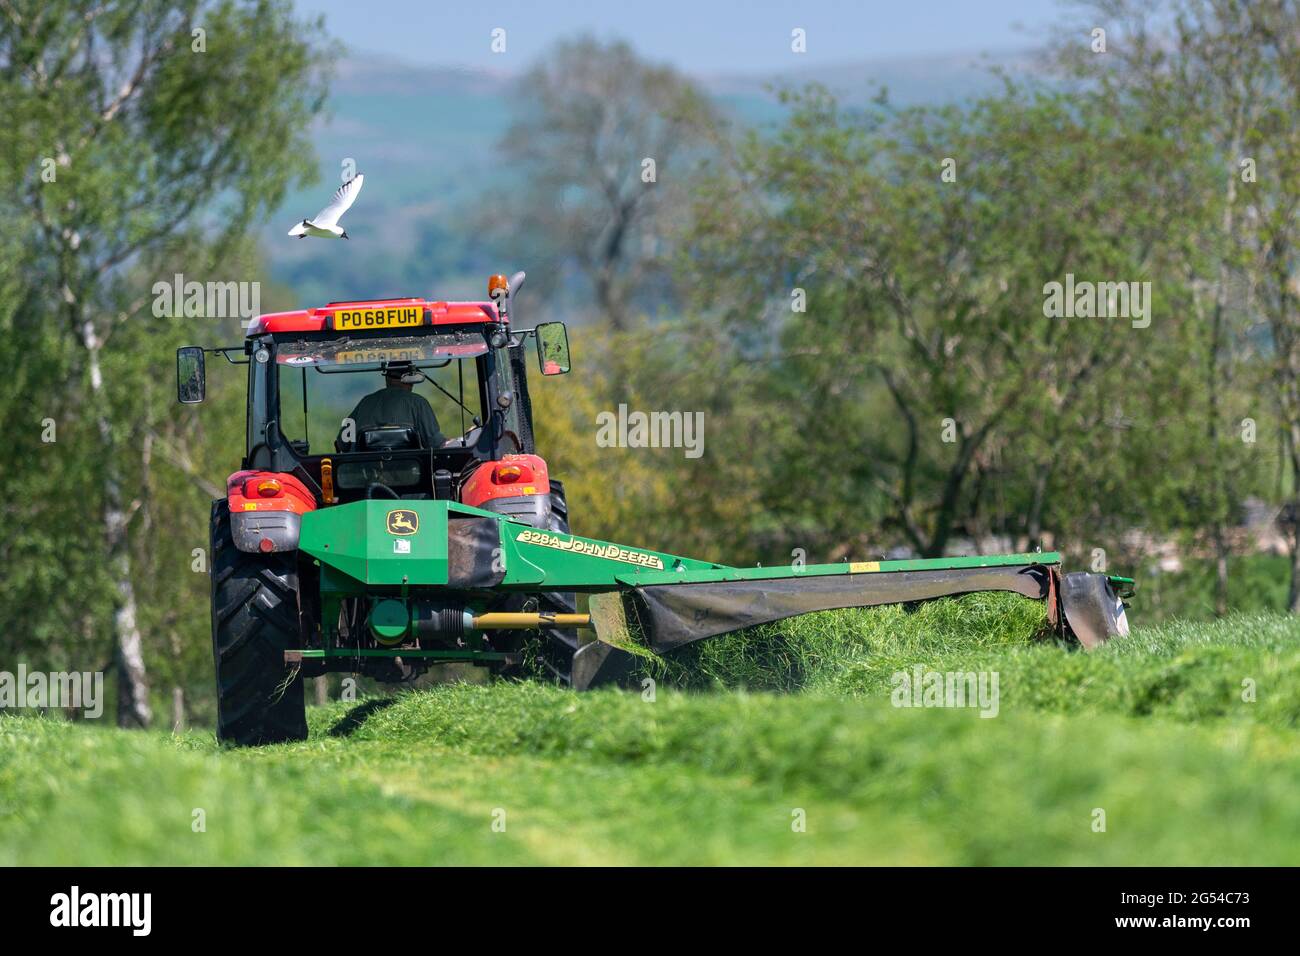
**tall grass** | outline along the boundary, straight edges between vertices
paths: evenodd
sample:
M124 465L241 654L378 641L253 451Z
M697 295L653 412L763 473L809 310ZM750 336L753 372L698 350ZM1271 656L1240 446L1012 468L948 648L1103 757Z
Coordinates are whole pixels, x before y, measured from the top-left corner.
M1026 646L1049 636L1044 603L1007 593L985 592L918 604L828 611L798 617L693 643L647 664L647 673L659 680L682 687L743 687L756 690L840 689L845 685L846 675L864 665L887 672L957 650L984 651L1000 648Z
M682 693L660 690L653 699L614 690L579 694L538 684L448 685L376 702L313 709L308 742L252 751L224 751L199 734L176 738L25 718L0 719L0 863L631 863L1300 864L1300 765L1292 731L1217 719L1192 724L1100 712L1085 718L1010 706L988 720L969 710L896 709L883 700L844 699L822 694ZM206 831L192 831L192 813L205 810ZM807 819L806 833L791 828L796 811ZM1098 808L1106 813L1106 831L1093 829ZM491 829L498 811L509 824L503 833Z
M887 699L896 674L920 667L946 672L998 672L1001 706L1065 713L1106 711L1136 716L1155 714L1190 721L1227 717L1283 727L1300 727L1300 620L1292 616L1265 614L1238 615L1212 623L1171 622L1140 628L1089 653L1053 639L1046 625L1044 604L1008 594L982 593L924 604L912 610L900 606L823 612L695 643L645 665L646 674L665 684L696 690L729 688Z
M0 864L737 863L1159 864L1300 864L1300 620L1286 615L1241 616L1210 624L1168 623L1085 653L1040 640L1042 605L1008 595L984 594L907 609L830 612L700 644L655 666L689 690L573 692L535 682L454 685L311 709L309 741L255 750L224 750L207 734L133 733L55 719L0 717ZM976 710L891 707L891 675L918 664L937 670L997 671L1001 701L996 718L982 719ZM806 832L791 827L795 813L807 818Z

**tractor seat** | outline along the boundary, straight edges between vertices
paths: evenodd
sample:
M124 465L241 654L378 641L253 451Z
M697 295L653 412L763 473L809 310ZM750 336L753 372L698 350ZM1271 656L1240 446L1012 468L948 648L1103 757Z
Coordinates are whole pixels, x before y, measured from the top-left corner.
M385 425L376 427L363 429L361 433L360 450L374 451L413 450L423 448L415 427L403 425Z

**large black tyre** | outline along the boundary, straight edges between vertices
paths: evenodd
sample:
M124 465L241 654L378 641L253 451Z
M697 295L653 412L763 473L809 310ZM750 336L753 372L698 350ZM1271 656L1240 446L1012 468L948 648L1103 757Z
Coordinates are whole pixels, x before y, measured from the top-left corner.
M569 683L572 656L579 646L578 632L574 629L549 629L544 631L540 645L540 663L551 673L562 682ZM548 530L564 533L569 533L567 501L562 483L551 478L549 510L544 527ZM576 594L572 592L543 592L537 596L536 610L560 613L575 613L577 609ZM539 674L539 669L522 660L518 662L494 667L494 672L500 676L513 679ZM521 653L527 642L524 632L497 632L497 645ZM507 602L506 609L521 610L531 599L516 596Z
M550 479L550 510L547 526L548 530L566 534L570 533L567 501L563 485L559 480ZM572 592L548 592L543 595L543 609L566 613L576 613L576 594Z
M581 644L577 629L550 629L544 633L547 639L543 658L549 669L564 683L570 683L572 656ZM550 514L547 526L549 530L566 534L570 532L568 505L562 481L550 479ZM544 592L539 598L539 610L560 613L577 613L577 595L573 592Z
M622 685L635 671L637 659L627 652L595 640L583 641L577 629L551 629L544 632L547 639L543 642L542 659L548 670L561 682L582 691L594 686L615 684ZM567 501L562 483L551 480L551 518L548 526L550 530L566 533L570 532ZM564 613L577 612L577 594L572 592L545 592L540 597L540 609Z
M307 739L303 679L297 670L285 667L283 652L298 645L298 581L295 553L252 554L239 551L234 545L226 500L213 502L210 533L212 569L212 627L218 703L218 739L244 747Z

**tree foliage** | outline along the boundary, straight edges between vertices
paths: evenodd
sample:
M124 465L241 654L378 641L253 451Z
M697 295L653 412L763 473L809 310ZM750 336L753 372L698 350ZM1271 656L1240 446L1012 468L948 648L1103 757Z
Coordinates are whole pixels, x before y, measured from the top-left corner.
M502 144L502 156L522 178L522 187L511 203L506 246L521 261L527 261L537 276L536 286L551 300L561 293L564 282L579 281L588 290L599 315L617 329L629 327L637 312L671 299L667 263L673 212L682 208L693 158L698 156L720 121L716 110L691 82L671 68L646 63L624 42L605 43L586 37L561 42L519 80L515 100L517 115Z
M190 329L154 308L154 283L180 272L197 281L258 279L241 247L249 230L310 168L306 127L324 99L320 25L299 23L282 0L137 0L96 4L85 0L8 0L0 6L0 90L9 113L0 140L7 180L0 205L17 258L4 290L3 429L13 452L0 474L0 495L8 509L2 556L17 572L0 609L20 633L5 646L84 669L117 666L119 723L145 723L150 715L144 660L167 658L178 634L160 623L168 606L181 606L186 647L205 630L187 598L191 561L181 544L205 545L203 514L180 491L197 481L199 453L172 410L171 352L182 340L215 332L215 318Z

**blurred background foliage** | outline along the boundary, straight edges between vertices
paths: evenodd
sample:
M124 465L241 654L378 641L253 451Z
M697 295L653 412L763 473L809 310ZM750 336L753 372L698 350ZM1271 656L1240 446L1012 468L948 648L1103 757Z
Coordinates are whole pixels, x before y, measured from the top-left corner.
M9 447L0 457L1 667L112 668L122 723L212 721L206 561L208 504L243 454L244 372L213 357L205 406L174 404L174 347L238 343L238 321L154 316L152 286L172 278L261 281L261 311L385 294L479 299L488 273L528 269L517 321L569 321L574 374L532 381L539 447L568 490L575 532L738 564L1057 547L1076 565L1135 572L1144 581L1135 617L1207 616L1247 607L1297 607L1295 522L1300 446L1300 315L1297 311L1300 19L1288 0L1101 1L1061 9L1058 31L1002 71L952 75L950 97L896 96L841 71L758 98L643 60L630 44L574 36L517 78L402 70L342 57L319 23L299 18L285 0L118 2L6 0L0 6L0 87L9 116L0 133L0 414ZM1152 283L1149 328L1121 319L1045 317L1044 284L1076 280ZM704 453L597 446L598 415L633 410L704 413ZM283 225L314 210L343 162L359 160L369 184L349 223L352 243L285 243ZM1090 29L1107 23L1107 53L1091 51Z

